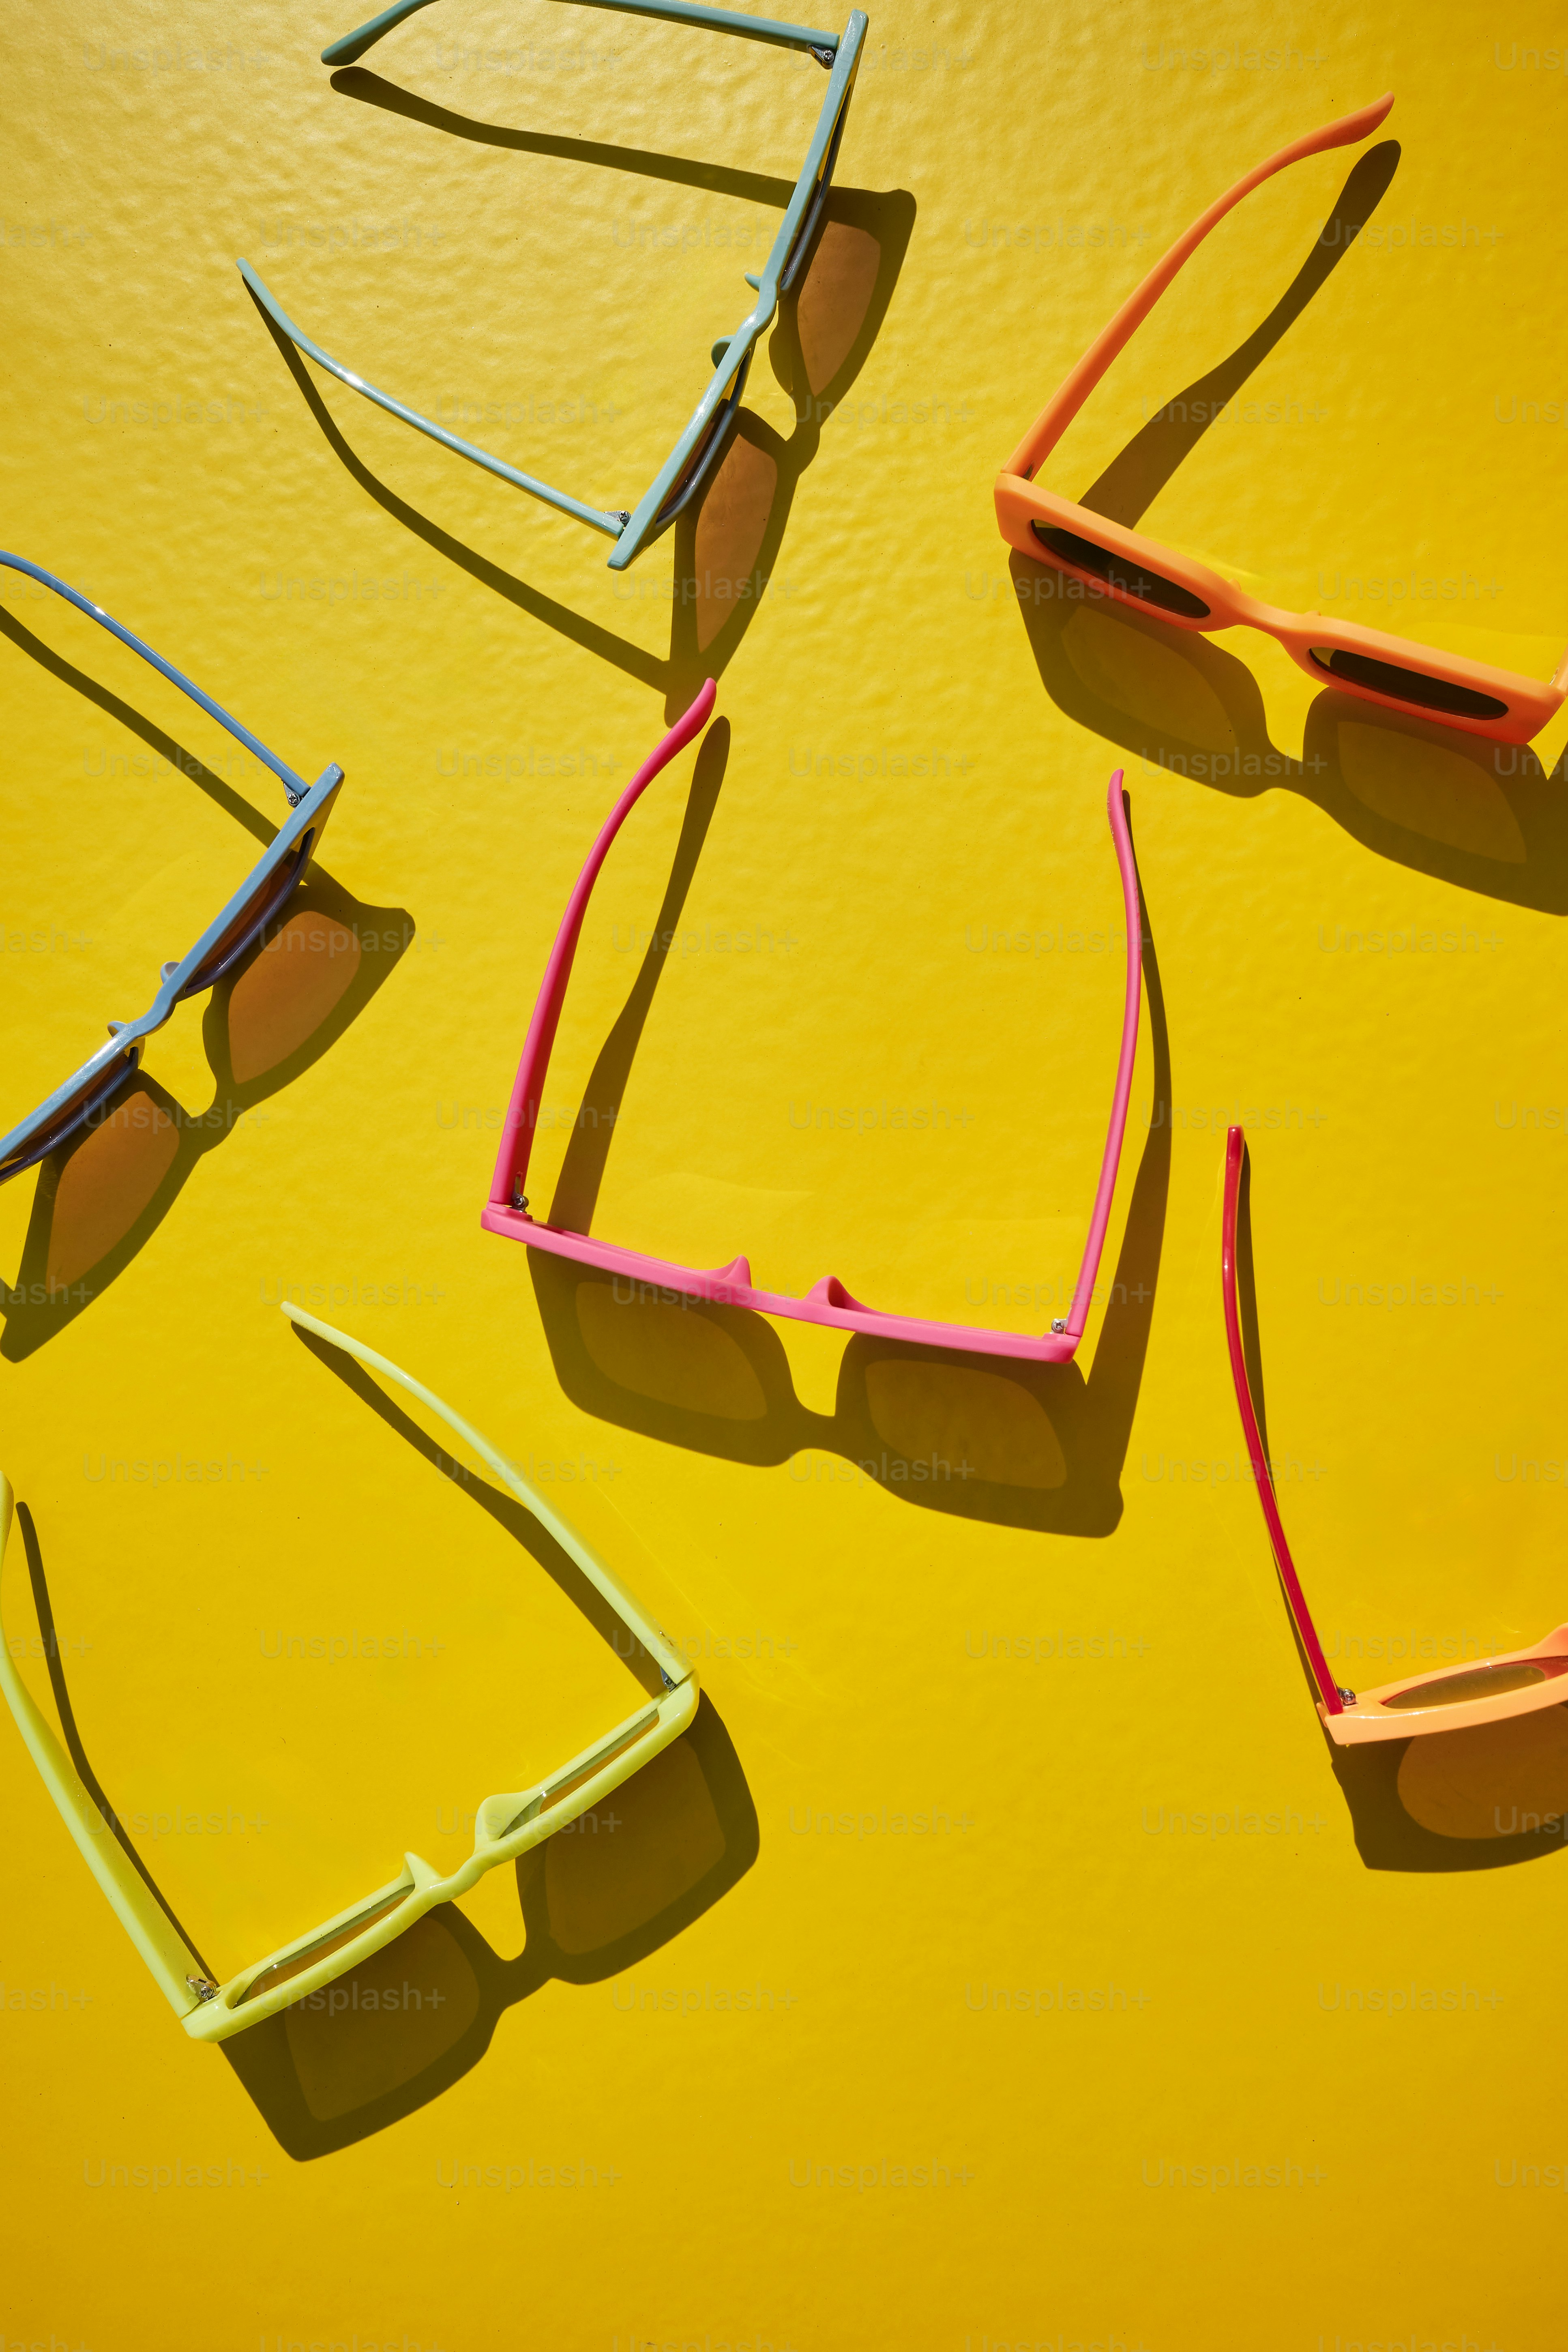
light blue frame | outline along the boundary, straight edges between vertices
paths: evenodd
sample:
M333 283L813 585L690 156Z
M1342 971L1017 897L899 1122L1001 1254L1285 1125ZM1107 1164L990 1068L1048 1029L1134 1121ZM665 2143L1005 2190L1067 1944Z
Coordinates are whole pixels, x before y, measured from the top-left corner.
M741 398L756 344L774 316L780 296L789 292L810 246L830 185L868 22L863 10L854 9L842 34L835 35L762 17L747 17L701 0L572 0L574 4L654 17L804 51L830 71L829 83L805 161L761 275L745 274L758 299L735 332L712 346L712 374L674 450L635 509L609 509L590 505L506 463L383 392L340 363L296 327L244 257L237 263L247 286L273 322L307 356L347 385L433 439L532 496L616 540L608 568L623 571L677 520L706 480L725 441L725 429ZM350 63L407 17L435 0L396 0L395 5L321 52L324 64Z
M43 584L108 630L205 710L279 778L292 812L258 864L184 957L162 966L159 989L149 1010L136 1021L109 1024L110 1038L28 1117L0 1139L0 1183L45 1159L101 1108L139 1065L143 1043L168 1021L183 997L205 992L226 974L281 908L305 872L343 781L343 771L333 763L311 786L184 675L89 600L47 572L17 555L0 551L0 563ZM258 895L260 909L210 971L202 971L205 961ZM271 877L278 887L261 893Z

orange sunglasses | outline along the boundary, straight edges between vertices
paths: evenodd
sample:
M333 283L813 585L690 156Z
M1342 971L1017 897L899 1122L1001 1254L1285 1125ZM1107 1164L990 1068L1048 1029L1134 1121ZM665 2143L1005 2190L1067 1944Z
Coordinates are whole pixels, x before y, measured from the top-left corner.
M996 478L994 497L1001 534L1012 547L1178 628L1208 632L1245 624L1272 636L1308 674L1385 708L1414 712L1471 733L1517 744L1530 740L1559 709L1568 690L1568 652L1548 684L1350 622L1330 621L1318 613L1294 614L1263 604L1194 559L1040 488L1034 478L1102 376L1191 255L1223 217L1258 184L1300 159L1363 140L1382 123L1394 102L1391 94L1291 143L1257 167L1212 205L1148 274L1067 377Z

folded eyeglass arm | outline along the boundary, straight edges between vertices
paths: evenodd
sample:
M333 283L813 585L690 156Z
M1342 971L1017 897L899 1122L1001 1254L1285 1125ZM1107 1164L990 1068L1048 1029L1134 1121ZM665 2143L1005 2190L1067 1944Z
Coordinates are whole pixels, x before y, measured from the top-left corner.
M176 2013L184 2017L201 2005L189 1979L205 1979L204 1963L184 1943L121 1847L112 1829L77 1777L68 1753L19 1675L0 1616L0 1684L23 1739L69 1832L108 1901ZM13 1496L8 1482L0 1474L0 1572L3 1567L13 1516Z
M275 324L302 352L346 385L448 449L469 459L515 487L612 538L619 538L629 518L627 511L598 509L521 471L380 390L342 364L296 326L254 269L242 257L237 265L249 290Z
M705 0L574 0L574 4L667 20L707 30L724 32L780 47L807 51L825 66L831 65L839 36L763 17L745 17L732 10L707 4ZM332 66L353 63L401 22L433 4L435 0L394 0L395 4L321 51L321 62Z
M292 806L306 796L310 787L291 768L177 668L100 608L54 575L18 555L0 550L0 565L19 572L42 584L100 625L149 664L222 726L280 779Z
M1256 1487L1267 1524L1282 1587L1327 1714L1343 1714L1343 1703L1326 1660L1293 1563L1279 1512L1274 1486L1252 1400L1241 1336L1237 1301L1237 1236L1239 1185L1246 1144L1242 1129L1235 1126L1228 1129L1222 1229L1222 1282L1226 1336L1233 1381Z
M710 678L705 682L693 702L633 777L601 829L570 897L553 944L529 1029L509 1107L489 1193L490 1203L514 1208L521 1205L542 1088L564 995L593 887L610 847L628 814L654 778L702 730L713 710L717 684Z
M1123 890L1127 958L1123 1023L1112 1107L1098 1188L1079 1277L1064 1328L1075 1340L1082 1336L1093 1294L1110 1213L1130 1104L1141 1010L1142 921L1137 875L1123 798L1123 771L1112 773L1108 791L1107 809Z
M1026 479L1032 478L1108 369L1188 259L1211 231L1242 199L1269 177L1299 160L1364 139L1384 120L1394 100L1392 93L1300 139L1258 165L1209 207L1173 246L1129 297L1047 404L1002 470Z

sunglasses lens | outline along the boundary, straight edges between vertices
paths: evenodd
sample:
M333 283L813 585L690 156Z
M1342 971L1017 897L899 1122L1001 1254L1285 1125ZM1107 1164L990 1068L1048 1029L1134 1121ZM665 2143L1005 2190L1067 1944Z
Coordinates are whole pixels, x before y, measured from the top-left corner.
M405 1886L349 1919L334 1930L258 1972L232 2004L239 2007L298 1976L350 1942L374 1923L402 1906L412 1889Z
M210 987L239 958L251 940L289 898L300 878L309 857L312 835L307 834L294 848L281 868L275 868L265 875L182 988L184 998Z
M292 908L267 944L233 983L226 1008L230 1064L235 1080L241 1085L273 1069L317 1034L352 986L363 959L360 940L353 929L321 909L301 906Z
M1481 1664L1403 1692L1381 1702L1384 1708L1393 1711L1415 1710L1455 1705L1531 1687L1568 1672L1568 1657L1547 1657L1493 1665Z
M1185 588L1074 533L1034 520L1030 528L1040 543L1064 562L1152 607L1192 619L1207 618L1212 608Z
M68 1288L110 1255L153 1201L178 1154L180 1133L166 1097L163 1102L140 1080L110 1107L96 1107L89 1112L88 1130L66 1160L53 1201L47 1261L47 1286L52 1291Z
M1500 718L1509 710L1507 702L1459 685L1342 648L1310 648L1312 661L1329 675L1422 709L1479 719Z
M675 518L689 501L714 456L719 440L726 431L749 366L749 354L729 382L706 431L655 520L659 527Z
M110 1073L97 1072L50 1114L47 1124L27 1133L0 1168L0 1181L20 1172L44 1158L84 1122L94 1107L108 1100L137 1066L136 1054L129 1053L114 1065Z

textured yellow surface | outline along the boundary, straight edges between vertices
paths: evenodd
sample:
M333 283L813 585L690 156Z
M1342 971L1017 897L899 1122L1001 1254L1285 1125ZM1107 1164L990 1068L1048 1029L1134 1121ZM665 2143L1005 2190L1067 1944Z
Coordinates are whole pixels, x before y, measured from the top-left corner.
M1398 102L1373 158L1318 158L1256 194L1184 275L1050 466L1079 495L1173 399L1232 401L1179 457L1143 523L1300 604L1352 611L1544 676L1565 638L1561 27L1545 10L877 5L815 286L752 375L742 439L704 514L617 578L604 545L321 378L303 391L238 281L237 254L348 365L585 497L630 506L674 439L805 150L823 79L788 56L586 10L447 0L338 82L314 60L353 8L69 4L7 14L5 540L93 594L305 771L348 770L294 962L214 1016L187 1006L149 1053L148 1126L0 1195L5 1465L32 1515L83 1750L172 1906L226 1973L395 1874L408 1844L449 1868L480 1798L550 1768L633 1703L631 1683L468 1475L300 1344L275 1307L284 1287L408 1367L556 1492L699 1664L703 1722L599 1827L367 1975L350 2013L201 2050L180 2032L5 1727L5 2339L115 2347L1554 2347L1565 1727L1392 1749L1337 1781L1285 1625L1227 1389L1216 1273L1224 1120L1247 1118L1268 1421L1303 1576L1344 1679L1538 1638L1564 1611L1562 953L1568 877L1559 723L1520 755L1323 696L1259 637L1198 640L1059 602L995 535L991 476L1061 374L1169 238L1264 153L1392 86ZM153 991L281 816L277 787L103 633L6 576L3 949L7 1125ZM591 1201L595 1232L799 1290L827 1271L889 1308L1042 1329L1074 1272L1104 1128L1123 971L1104 780L1126 763L1156 977L1105 1277L1079 1368L1044 1373L613 1299L478 1230L500 1118L552 927L602 814L710 666L729 737L653 788L605 871L561 1030L536 1194ZM41 1697L49 1683L16 1541L10 1634Z

